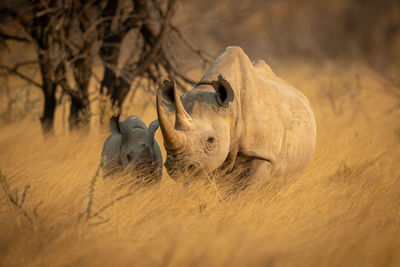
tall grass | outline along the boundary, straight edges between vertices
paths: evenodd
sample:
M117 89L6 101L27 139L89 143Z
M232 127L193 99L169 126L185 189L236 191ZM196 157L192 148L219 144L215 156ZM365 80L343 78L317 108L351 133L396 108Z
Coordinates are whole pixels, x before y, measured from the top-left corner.
M68 134L57 131L55 136L44 139L37 121L26 121L2 127L0 131L0 167L3 179L0 195L0 266L236 266L400 266L400 149L400 125L398 103L399 99L391 93L394 89L385 80L366 69L356 66L347 70L304 66L280 67L280 75L289 80L307 94L316 113L318 129L317 149L313 161L301 176L273 180L264 189L250 189L232 194L225 194L223 188L211 182L199 182L184 186L176 183L165 174L161 184L150 187L137 187L127 184L126 176L105 180L95 174L99 163L101 147L107 134L95 127L89 132Z

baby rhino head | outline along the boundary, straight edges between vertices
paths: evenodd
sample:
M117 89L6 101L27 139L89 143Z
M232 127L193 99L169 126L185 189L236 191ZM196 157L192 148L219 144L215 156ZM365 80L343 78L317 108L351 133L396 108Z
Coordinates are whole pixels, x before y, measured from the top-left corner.
M104 145L102 154L103 170L105 176L115 173L118 169L122 171L126 171L137 176L157 176L154 178L158 180L161 178L162 160L161 151L157 142L154 137L155 132L159 126L158 120L152 122L147 129L145 123L136 115L132 115L122 122L119 122L119 115L114 115L110 120L111 135L106 141Z

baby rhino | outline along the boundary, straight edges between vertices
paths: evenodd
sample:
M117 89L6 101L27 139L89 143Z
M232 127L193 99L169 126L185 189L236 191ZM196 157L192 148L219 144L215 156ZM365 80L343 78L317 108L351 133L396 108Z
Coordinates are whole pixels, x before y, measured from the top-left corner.
M129 173L140 180L152 183L161 181L162 171L163 161L160 147L154 135L159 126L158 120L153 121L147 128L144 122L137 115L131 115L122 122L119 122L119 115L113 115L110 119L110 124L111 134L104 143L101 157L101 161L104 177L121 172L125 171Z

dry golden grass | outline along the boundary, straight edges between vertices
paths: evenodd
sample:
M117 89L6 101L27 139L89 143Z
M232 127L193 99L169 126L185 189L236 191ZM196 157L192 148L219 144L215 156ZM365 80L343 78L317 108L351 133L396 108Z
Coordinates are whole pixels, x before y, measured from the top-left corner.
M380 77L359 65L343 69L303 66L281 67L279 74L296 85L310 98L317 117L318 133L317 149L312 163L300 177L290 177L289 182L273 181L265 188L259 191L249 190L232 195L223 195L223 189L201 183L184 188L164 175L161 185L148 188L133 188L124 185L124 179L104 180L100 177L95 184L90 216L86 219L89 186L98 166L102 143L108 133L95 127L88 133L65 134L56 131L56 136L44 140L38 122L26 121L2 127L0 131L0 168L9 186L9 195L15 198L18 190L19 202L26 184L30 186L21 209L11 203L4 191L0 189L0 266L238 266L400 266L400 175L399 160L400 126L397 90ZM121 196L127 196L102 211L101 208ZM148 123L154 117L144 117ZM32 223L24 214L25 210Z

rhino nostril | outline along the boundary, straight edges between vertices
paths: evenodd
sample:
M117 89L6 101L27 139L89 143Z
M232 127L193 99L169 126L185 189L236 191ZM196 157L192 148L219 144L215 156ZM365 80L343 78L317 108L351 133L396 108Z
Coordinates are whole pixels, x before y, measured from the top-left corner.
M168 161L167 160L164 164L165 167L168 171L170 168L170 166Z
M194 164L190 164L187 169L190 173L191 172L195 170L195 165Z

